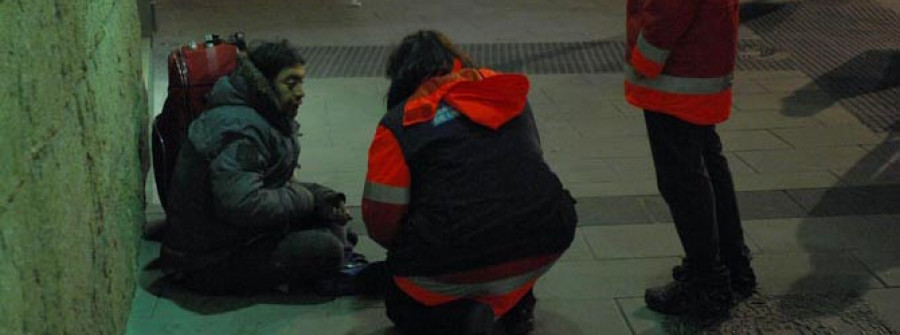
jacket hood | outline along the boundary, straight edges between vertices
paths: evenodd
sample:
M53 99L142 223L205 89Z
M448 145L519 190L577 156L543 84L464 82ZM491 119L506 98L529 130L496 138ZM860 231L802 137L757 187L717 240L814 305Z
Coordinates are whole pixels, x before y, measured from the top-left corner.
M517 116L521 114L526 103L530 84L526 76L518 74L502 74L486 69L463 69L446 75L429 79L418 88L408 100L404 108L404 116L403 125L407 126L430 121L435 117L437 108L442 101L455 109L477 124L496 130Z
M296 131L298 126L295 120L281 112L276 94L265 77L249 60L245 55L239 55L237 68L229 75L218 80L209 95L209 109L224 106L247 106L253 109L267 120L274 127L285 134L289 135Z

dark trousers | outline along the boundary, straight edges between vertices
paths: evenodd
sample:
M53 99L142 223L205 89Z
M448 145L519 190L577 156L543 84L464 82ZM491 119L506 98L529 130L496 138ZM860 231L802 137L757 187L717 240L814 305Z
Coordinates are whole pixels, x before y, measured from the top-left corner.
M274 288L279 285L302 283L324 277L338 272L344 259L345 245L328 227L318 229L304 230L281 234L277 233L261 234L238 248L225 260L199 270L181 274L178 283L190 290L209 295L241 295L261 293Z
M391 279L385 294L385 305L388 317L403 334L412 335L487 335L495 333L508 334L522 334L528 331L521 331L523 324L528 319L533 320L533 313L536 302L533 291L529 291L512 309L495 321L495 316L490 306L474 300L462 299L436 306L427 306L417 301L405 293ZM505 331L498 331L498 328L505 328Z
M703 126L692 124L666 114L645 110L644 115L654 163L659 191L668 205L688 262L697 269L711 269L721 263L732 269L741 269L749 266L749 250L745 243L731 173L726 160L722 153L722 144L714 126Z
M494 321L493 313L490 306L473 300L462 299L436 306L427 306L420 303L405 293L391 281L385 296L385 304L388 317L403 334L412 335L440 335L473 334L490 334Z

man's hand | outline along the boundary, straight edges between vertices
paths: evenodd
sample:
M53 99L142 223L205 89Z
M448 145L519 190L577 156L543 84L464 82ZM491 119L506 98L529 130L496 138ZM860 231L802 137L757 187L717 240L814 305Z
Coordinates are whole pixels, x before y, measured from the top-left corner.
M343 199L343 194L335 193L340 195L340 197L336 197L333 199L326 199L325 202L326 206L321 210L323 211L320 216L327 221L339 221L344 222L348 221L352 219L352 217L348 211L345 206L345 202Z
M330 222L337 221L345 222L352 219L345 207L346 196L342 193L320 185L314 184L310 189L315 197L315 207L314 214L317 219Z

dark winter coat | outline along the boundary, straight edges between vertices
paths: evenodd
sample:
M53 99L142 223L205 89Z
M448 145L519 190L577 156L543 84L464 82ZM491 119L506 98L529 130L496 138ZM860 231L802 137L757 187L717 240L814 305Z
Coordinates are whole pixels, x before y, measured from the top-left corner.
M300 222L312 212L314 205L313 195L308 190L291 180L297 166L300 148L297 136L298 124L292 119L279 112L273 92L265 78L248 61L242 61L234 73L219 80L210 94L211 108L191 123L188 136L178 156L171 187L162 255L169 267L180 270L198 269L222 260L263 233L282 233Z

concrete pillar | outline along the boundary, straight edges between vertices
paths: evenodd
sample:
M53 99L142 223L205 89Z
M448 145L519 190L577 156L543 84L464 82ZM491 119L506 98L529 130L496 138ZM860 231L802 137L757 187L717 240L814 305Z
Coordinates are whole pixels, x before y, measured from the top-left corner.
M0 334L120 334L124 331L135 286L138 233L144 218L143 186L146 157L147 104L140 69L140 29L136 4L129 1L99 0L0 1L0 121Z

